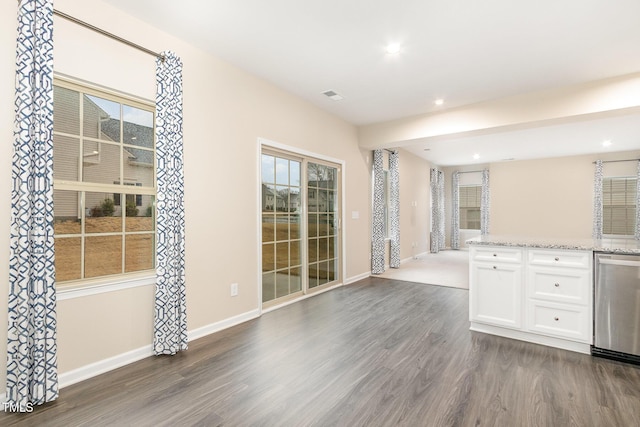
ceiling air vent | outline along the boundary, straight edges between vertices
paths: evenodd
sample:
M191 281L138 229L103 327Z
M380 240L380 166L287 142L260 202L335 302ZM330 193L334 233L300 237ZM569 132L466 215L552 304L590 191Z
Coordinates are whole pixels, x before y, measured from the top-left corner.
M323 92L324 95L331 99L335 101L338 101L344 99L343 96L332 90L328 90L328 91Z

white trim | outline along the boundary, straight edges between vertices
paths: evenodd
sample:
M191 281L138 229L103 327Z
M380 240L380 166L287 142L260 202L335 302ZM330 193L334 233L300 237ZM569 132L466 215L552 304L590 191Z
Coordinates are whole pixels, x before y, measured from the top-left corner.
M371 272L369 271L364 273L363 273L349 278L344 281L344 284L347 285L351 284L364 279L371 277Z
M346 222L346 162L343 160L323 155L306 150L273 141L262 137L257 137L257 169L258 173L257 186L257 211L258 243L257 247L258 271L257 275L258 293L258 305L260 314L264 313L302 299L306 298L306 295L300 298L294 299L282 304L271 307L266 310L262 310L262 272L261 268L262 264L262 193L262 180L261 159L263 147L285 151L305 158L305 160L315 159L332 163L339 165L340 169L340 190L341 194L340 219L340 227L339 231L341 235L340 259L342 270L342 282L346 284L346 235L347 231ZM306 218L307 213L303 203L303 209L301 215ZM326 289L329 290L343 285L339 283ZM318 291L308 295L316 295L322 292ZM304 252L306 245L303 245Z
M59 375L59 387L62 388L88 379L138 361L148 357L153 356L153 348L151 344L134 350L92 363Z
M82 297L123 290L132 288L155 285L156 281L156 276L154 272L142 275L120 276L106 280L102 279L93 283L84 281L82 285L57 288L56 297L58 301L67 300Z
M256 209L257 233L258 241L256 246L257 262L257 276L256 281L258 289L257 296L257 304L259 315L263 314L262 313L262 244L263 237L262 236L262 148L261 139L258 138L256 159L257 165L257 174L256 181L257 185L256 198Z
M346 162L342 160L341 165L340 181L341 183L341 209L340 230L342 242L341 243L341 251L340 258L341 256L342 274L341 279L344 284L347 284L346 277L347 270L346 259L346 252L347 240L346 238L347 232L346 211L347 213L346 204Z
M423 256L429 254L429 252L423 252L418 254L417 254L407 258L401 260L400 263L401 265L414 260L418 259Z
M403 259L401 259L400 263L401 265L415 259L417 259L418 255L416 255Z
M296 154L338 164L344 167L344 160L342 160L328 156L323 155L295 147L283 144L266 139L267 138L258 137L258 145L260 146L265 145L269 147L286 151Z
M64 373L59 375L59 388L63 388L91 378L155 355L154 354L152 345L149 345L98 361ZM256 309L209 325L192 330L188 332L188 340L192 341L237 325L256 318L260 316L260 311ZM4 402L6 399L6 393L0 395L0 401Z
M589 343L577 342L566 339L557 338L553 337L540 335L533 333L494 326L475 322L471 322L470 330L504 337L528 342L585 354L591 354L591 346Z
M272 306L262 310L262 314L267 313L275 310L301 301L314 296L319 295L326 292L337 288L343 286L343 283L338 283L334 285L317 291L316 291L303 295L298 298L293 299L274 306Z
M238 315L192 330L188 332L188 340L192 341L223 330L256 318L260 317L260 309L256 309L245 313Z

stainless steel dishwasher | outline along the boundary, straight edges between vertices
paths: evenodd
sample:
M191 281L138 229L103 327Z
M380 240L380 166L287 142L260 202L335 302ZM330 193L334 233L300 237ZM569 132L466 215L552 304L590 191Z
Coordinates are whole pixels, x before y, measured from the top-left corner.
M640 255L625 255L610 253L595 253L594 319L594 343L591 354L599 356L636 363L640 363Z

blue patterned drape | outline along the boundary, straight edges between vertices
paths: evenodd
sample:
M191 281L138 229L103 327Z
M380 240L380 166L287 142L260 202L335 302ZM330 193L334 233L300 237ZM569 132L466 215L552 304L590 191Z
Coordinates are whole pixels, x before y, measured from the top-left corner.
M55 285L53 211L53 73L53 4L51 0L24 0L19 3L16 65L15 134L12 172L11 221L9 275L7 363L6 394L11 410L29 411L34 406L57 399L58 395L56 329L56 298Z
M485 235L489 234L490 216L490 195L489 174L489 170L485 168L482 172L481 202L481 235Z
M445 248L445 223L444 188L444 175L442 171L434 168L430 171L431 205L431 253L438 253L440 250Z
M373 204L372 227L372 274L382 274L385 270L385 245L384 192L383 150L374 150L373 155Z
M390 194L389 200L390 232L390 257L389 266L392 268L400 268L400 226L399 177L399 155L397 151L392 151L389 155Z
M593 239L602 239L603 231L603 164L602 160L597 160L595 163L594 190L593 226Z
M182 109L182 62L173 52L164 52L164 58L157 59L156 135L157 143L157 201L156 205L157 225L157 245L155 317L154 324L154 354L173 354L187 348L186 290L185 285L185 236L183 152Z
M460 243L460 234L459 197L459 179L460 175L458 171L454 171L452 175L452 209L451 213L452 219L451 244L451 249L459 249Z

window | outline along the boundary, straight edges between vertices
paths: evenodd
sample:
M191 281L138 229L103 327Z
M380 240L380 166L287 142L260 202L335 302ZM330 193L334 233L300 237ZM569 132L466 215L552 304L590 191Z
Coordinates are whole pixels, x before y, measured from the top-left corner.
M634 235L636 218L636 207L637 179L634 177L603 178L603 234L616 235Z
M459 207L460 229L476 230L480 230L481 214L481 197L482 189L481 185L471 185L467 186L459 186Z
M54 220L57 283L154 269L155 253L155 220L154 209L156 192L155 175L154 106L117 94L99 91L65 80L55 79L54 84Z

